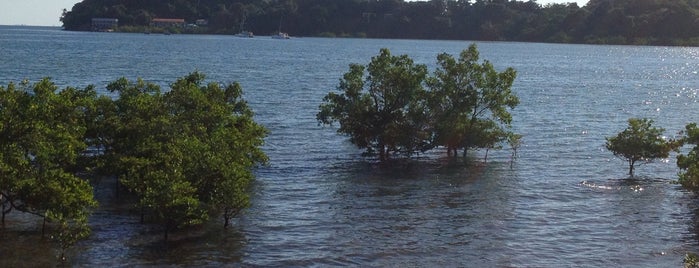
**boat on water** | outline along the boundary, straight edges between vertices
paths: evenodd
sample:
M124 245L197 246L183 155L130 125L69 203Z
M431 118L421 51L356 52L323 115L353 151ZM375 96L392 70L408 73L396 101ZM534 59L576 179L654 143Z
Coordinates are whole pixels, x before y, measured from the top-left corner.
M290 39L290 36L286 33L282 32L278 32L276 35L272 35L272 38L275 39Z
M247 31L242 31L237 34L235 34L236 37L251 38L255 37L254 36L253 32Z
M272 38L275 39L290 39L290 37L287 33L283 32L282 31L282 23L283 17L280 19L279 26L277 33L274 35L272 35Z
M240 23L240 32L234 35L237 37L248 38L253 38L254 36L253 32L245 30L245 26L246 16L243 16L243 17Z

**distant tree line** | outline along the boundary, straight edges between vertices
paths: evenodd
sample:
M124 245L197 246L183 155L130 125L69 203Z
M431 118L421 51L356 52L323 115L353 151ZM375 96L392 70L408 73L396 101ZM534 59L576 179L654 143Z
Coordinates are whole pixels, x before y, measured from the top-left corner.
M121 27L147 26L153 18L182 18L191 23L201 18L209 21L208 26L197 32L228 34L246 30L261 34L270 34L280 29L298 36L347 36L377 38L399 38L512 41L615 44L665 44L676 45L699 44L699 35L695 29L699 28L699 2L686 0L592 0L583 8L574 3L541 5L534 0L527 1L503 0L439 0L406 2L402 0L306 0L162 0L140 1L118 0L85 0L66 10L61 19L66 30L89 30L91 18L101 17L118 18Z

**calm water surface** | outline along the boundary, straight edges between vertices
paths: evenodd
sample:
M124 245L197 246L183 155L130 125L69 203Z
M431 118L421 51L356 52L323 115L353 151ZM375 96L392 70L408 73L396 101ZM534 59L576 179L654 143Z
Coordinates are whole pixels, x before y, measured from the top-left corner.
M148 265L217 266L390 266L535 267L586 266L678 267L685 253L699 251L699 206L694 195L674 184L678 171L673 158L637 168L638 179L627 179L627 164L604 149L605 138L623 130L629 117L649 117L673 136L689 122L699 122L697 95L699 87L699 48L564 45L525 43L477 43L482 57L493 62L498 70L513 66L519 73L513 89L522 101L514 112L514 129L525 136L519 157L511 168L509 151L491 152L486 163L479 152L473 155L471 165L450 163L439 149L394 169L382 168L367 160L332 127L319 127L314 117L323 96L335 88L350 62L365 64L385 46L395 54L406 54L433 69L438 52L457 54L468 46L469 42L392 40L296 38L287 41L268 38L239 39L229 36L160 35L65 32L50 28L0 27L0 86L26 79L34 82L48 75L61 87L95 85L100 89L118 77L141 78L164 86L191 71L202 71L211 81L240 82L259 122L272 131L264 148L271 160L270 166L259 169L252 205L230 230L222 230L219 221L177 238L166 248L159 244L160 233L138 223L138 217L116 202L109 185L97 189L101 205L92 218L93 235L72 251L71 262L78 266L144 266ZM47 249L11 250L25 238L8 233L0 245L0 257L35 259Z

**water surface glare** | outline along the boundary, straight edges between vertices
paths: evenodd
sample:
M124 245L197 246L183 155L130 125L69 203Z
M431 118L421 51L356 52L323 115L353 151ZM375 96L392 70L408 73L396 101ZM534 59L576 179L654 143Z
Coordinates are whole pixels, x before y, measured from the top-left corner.
M93 235L72 250L71 263L85 267L169 265L180 266L250 266L273 267L310 266L487 267L562 267L578 266L679 267L686 252L699 252L699 207L694 195L671 183L678 178L674 158L638 167L636 180L627 178L627 165L604 148L605 138L623 130L629 117L649 117L665 129L671 138L689 122L698 122L699 48L604 46L485 42L477 43L482 57L492 62L498 70L513 66L519 73L513 89L522 101L513 113L515 130L524 135L524 143L512 168L508 151L490 152L487 162L482 161L483 153L475 153L469 165L450 163L443 151L435 150L414 161L387 169L367 160L332 127L319 127L314 117L323 96L335 88L350 63L366 63L385 46L394 54L406 54L433 70L438 52L460 53L470 42L396 40L295 38L284 41L261 37L249 39L220 36L64 32L53 28L15 27L1 26L0 31L0 85L50 76L60 87L95 85L103 92L107 83L123 76L133 80L139 77L165 86L191 71L203 71L211 81L240 82L258 121L272 131L264 148L271 160L269 166L258 170L252 206L226 231L216 222L192 231L194 235L176 235L166 249L159 243L160 233L138 223L138 216L118 205L108 183L97 190L101 205L92 218ZM0 244L0 258L25 259L36 258L39 265L45 263L37 249L16 250L29 242L21 235L9 234Z

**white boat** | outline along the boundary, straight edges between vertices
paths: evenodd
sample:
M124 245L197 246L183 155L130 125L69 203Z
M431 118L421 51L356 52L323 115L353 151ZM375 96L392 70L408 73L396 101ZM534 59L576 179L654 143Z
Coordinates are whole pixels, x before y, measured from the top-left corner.
M290 37L287 33L283 32L282 31L282 19L280 19L279 27L277 32L274 36L273 34L272 37L274 39L290 39Z
M246 17L244 16L240 24L240 29L241 31L239 33L235 34L236 37L251 38L255 37L254 36L253 32L245 30L245 25Z
M254 36L253 32L247 31L242 31L239 33L234 35L237 37L249 38L253 38Z
M290 36L286 33L282 32L278 32L276 35L272 35L272 38L275 39L290 39Z

